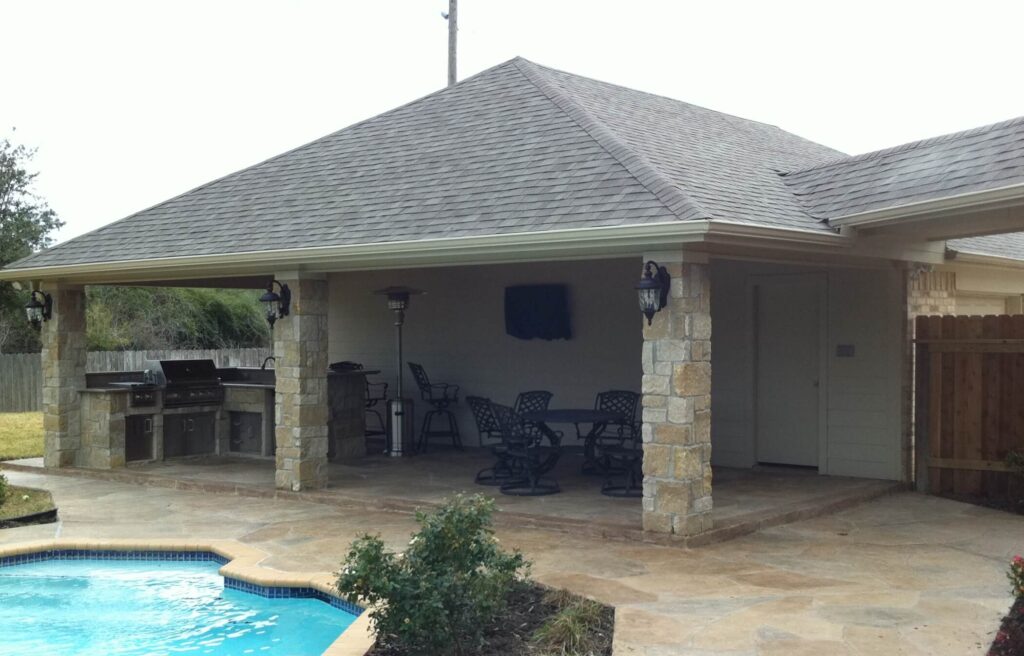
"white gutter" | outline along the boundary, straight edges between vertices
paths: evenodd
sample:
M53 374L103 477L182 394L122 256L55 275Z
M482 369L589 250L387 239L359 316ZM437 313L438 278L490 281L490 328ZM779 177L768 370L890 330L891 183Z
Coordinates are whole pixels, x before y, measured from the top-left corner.
M947 248L947 260L959 263L1008 268L1024 269L1024 260L1001 256L972 252L962 251L951 248Z
M850 246L850 239L831 232L769 227L758 225L699 220L541 231L493 235L274 250L33 267L0 270L0 279L11 281L65 280L95 278L143 281L155 275L186 279L248 273L271 273L275 270L296 269L331 271L445 264L465 264L504 261L525 261L616 254L625 255L642 253L646 249L700 242L733 242L759 245L771 248L844 248Z
M829 220L829 224L835 227L879 227L899 222L904 223L910 220L920 220L933 218L937 215L954 213L966 210L974 211L995 209L1024 203L1024 183L1020 183L986 190L966 193L935 199L914 202L896 206L841 216Z

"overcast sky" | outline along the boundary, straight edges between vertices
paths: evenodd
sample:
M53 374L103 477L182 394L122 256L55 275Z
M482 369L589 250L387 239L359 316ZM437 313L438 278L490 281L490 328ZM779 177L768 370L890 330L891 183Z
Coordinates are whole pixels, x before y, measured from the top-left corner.
M434 91L446 82L446 0L224 1L91 1L0 0L0 35L5 53L0 101L0 134L37 148L38 190L67 223L58 239L73 237L218 177ZM1024 2L913 2L906 0L831 2L643 0L460 0L459 74L463 78L518 55L543 65L671 97L775 125L851 154L1024 115L1022 27Z

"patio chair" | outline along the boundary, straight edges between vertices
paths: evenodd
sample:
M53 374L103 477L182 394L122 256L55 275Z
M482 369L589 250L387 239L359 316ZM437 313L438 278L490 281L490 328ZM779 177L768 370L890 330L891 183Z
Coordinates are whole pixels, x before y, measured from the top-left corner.
M599 447L599 461L606 464L606 478L600 491L605 496L632 498L643 496L643 475L642 470L643 452L638 430L630 437L623 440L621 444L615 444L609 443ZM615 479L618 475L624 477L621 482Z
M501 430L508 452L508 456L513 469L517 473L513 479L501 485L500 490L502 494L517 496L537 496L554 494L561 491L557 481L552 478L544 478L544 474L551 470L557 460L559 452L558 447L542 446L539 440L529 434L523 422L510 407L492 403L491 408Z
M467 396L466 400L472 411L480 437L481 445L489 447L496 460L493 466L480 470L476 475L475 480L476 484L493 486L503 484L512 480L514 473L513 464L509 455L508 447L504 440L496 417L493 412L490 399L474 396Z
M453 412L448 407L458 401L459 386L445 383L431 383L430 379L423 366L409 361L408 365L417 385L420 390L422 399L433 408L425 414L421 430L417 451L425 454L429 438L437 437L449 437L455 449L462 450L462 445L457 423ZM433 425L438 417L444 417L447 421L447 427L439 430L434 430Z
M513 406L513 412L520 417L523 413L547 410L554 393L543 390L532 390L530 391L522 392L518 394ZM524 422L524 430L531 436L539 441L543 436L538 426L532 422Z
M595 409L620 415L620 419L608 422L604 427L594 438L593 448L598 452L607 453L609 447L622 447L626 441L638 439L640 432L639 423L636 418L640 400L640 394L626 390L609 390L597 394L595 401ZM594 459L597 468L585 473L607 473L612 464L605 456L600 456Z
M380 411L377 407L378 403L387 401L387 396L388 384L384 382L371 382L365 378L365 413L368 420L371 415L376 418L379 429L375 428L371 429L369 420L366 423L366 429L365 434L368 436L382 436L386 434L386 424Z

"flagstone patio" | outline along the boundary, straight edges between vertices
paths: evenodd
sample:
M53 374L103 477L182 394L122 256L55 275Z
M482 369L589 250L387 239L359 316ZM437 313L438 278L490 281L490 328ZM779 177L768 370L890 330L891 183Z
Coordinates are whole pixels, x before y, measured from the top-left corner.
M502 526L497 534L505 545L522 548L534 565L533 574L542 583L569 588L616 606L615 653L633 656L816 654L982 654L1010 603L1004 572L1008 561L1024 544L1024 518L912 492L881 497L838 513L767 529L719 544L689 550L598 538L566 532ZM291 572L336 570L351 539L365 531L380 533L390 545L400 549L415 526L409 514L335 507L294 498L253 498L69 476L7 471L12 483L50 488L60 508L61 523L0 531L0 545L51 537L234 539L267 552L263 565Z
M767 527L834 512L903 488L899 483L847 477L818 476L817 472L793 468L715 469L714 531L690 539L642 532L640 498L614 498L599 493L604 477L580 474L582 456L574 453L562 459L553 473L563 490L558 494L536 497L503 496L496 488L474 484L475 472L491 465L492 457L483 449L442 450L411 458L365 457L352 464L330 464L328 489L301 493L300 498L339 506L411 512L426 505L435 504L456 492L479 492L496 496L501 512L500 521L506 525L545 528L589 535L695 546L733 538ZM111 471L63 469L55 473L85 476L142 484L262 497L290 497L296 494L274 490L274 462L247 458L211 457L163 461ZM42 469L41 458L9 462L7 466L31 472Z

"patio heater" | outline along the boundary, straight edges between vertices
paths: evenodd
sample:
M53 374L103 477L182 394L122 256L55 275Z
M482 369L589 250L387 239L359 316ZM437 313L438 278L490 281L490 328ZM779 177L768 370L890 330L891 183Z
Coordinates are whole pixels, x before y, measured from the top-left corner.
M374 294L386 296L388 309L394 312L396 332L398 391L397 398L388 401L388 423L387 430L389 442L389 452L392 457L399 457L413 450L404 448L412 444L414 436L414 424L413 419L414 411L412 399L406 399L404 393L404 372L402 327L404 323L405 313L411 296L424 294L424 291L406 287L392 287L375 291Z

